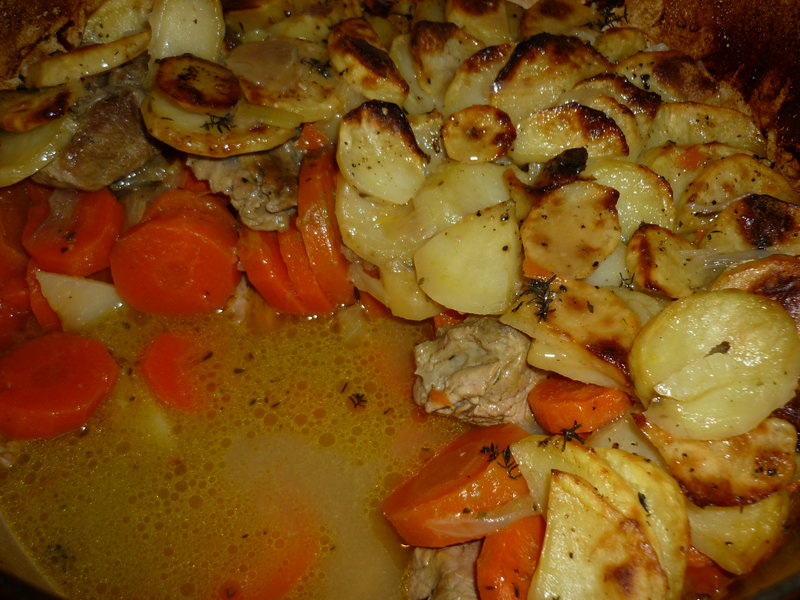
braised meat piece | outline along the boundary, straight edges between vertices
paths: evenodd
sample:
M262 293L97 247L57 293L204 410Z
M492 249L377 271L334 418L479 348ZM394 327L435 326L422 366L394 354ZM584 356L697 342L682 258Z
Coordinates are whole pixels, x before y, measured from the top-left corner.
M480 549L480 541L465 543L439 549L423 548L415 548L412 562L412 571L409 581L408 596L410 600L479 600L475 579L475 565Z

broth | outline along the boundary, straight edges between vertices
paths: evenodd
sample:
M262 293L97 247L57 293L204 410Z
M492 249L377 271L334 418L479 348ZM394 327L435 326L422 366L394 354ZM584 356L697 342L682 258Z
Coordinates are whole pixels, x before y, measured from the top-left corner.
M60 593L75 598L243 598L281 595L282 585L309 567L287 598L340 598L344 589L350 598L400 598L407 553L376 507L389 486L464 427L450 420L424 417L409 399L414 368L410 348L426 334L423 326L390 319L365 320L352 314L361 308L353 306L337 317L276 322L260 333L221 314L202 320L174 321L122 312L86 333L104 341L120 365L122 374L112 397L105 402L83 430L48 440L23 443L15 463L0 476L0 510L22 546ZM192 329L211 349L200 377L214 400L201 413L183 413L155 402L138 373L136 362L149 338L165 329Z

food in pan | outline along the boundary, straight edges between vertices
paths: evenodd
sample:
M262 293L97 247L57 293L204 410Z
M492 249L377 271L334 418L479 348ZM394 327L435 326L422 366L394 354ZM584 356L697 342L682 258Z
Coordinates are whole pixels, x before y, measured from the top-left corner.
M23 549L59 591L73 597L342 597L376 597L494 599L723 597L727 585L770 559L787 533L797 492L800 356L800 203L791 134L781 127L781 106L755 102L734 78L718 79L683 48L659 41L653 4L544 0L527 5L498 1L303 2L180 0L110 0L95 4L63 2L45 13L16 1L2 5L7 14L39 16L9 33L0 98L1 262L0 430L4 437L0 509Z

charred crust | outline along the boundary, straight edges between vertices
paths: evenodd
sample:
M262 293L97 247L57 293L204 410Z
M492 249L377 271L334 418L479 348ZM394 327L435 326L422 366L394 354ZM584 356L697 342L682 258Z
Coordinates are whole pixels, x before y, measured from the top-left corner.
M575 53L580 52L590 54L597 63L603 62L603 57L593 49L590 45L575 37L545 33L538 33L520 42L513 51L507 63L499 72L495 82L499 84L513 76L521 64L537 56L547 55L554 64L565 64L570 62Z
M447 41L453 38L466 35L462 29L453 23L449 22L435 22L422 20L416 23L412 26L410 39L410 46L411 54L417 62L421 62L422 55L436 54L442 51Z
M789 205L769 195L762 195L752 194L739 201L733 210L734 217L742 237L757 248L762 249L787 241L796 236L794 218Z
M361 122L374 122L377 128L385 131L389 131L402 138L410 151L427 160L427 156L418 146L416 138L404 111L396 104L379 100L369 100L342 117L343 123L352 124L357 124Z

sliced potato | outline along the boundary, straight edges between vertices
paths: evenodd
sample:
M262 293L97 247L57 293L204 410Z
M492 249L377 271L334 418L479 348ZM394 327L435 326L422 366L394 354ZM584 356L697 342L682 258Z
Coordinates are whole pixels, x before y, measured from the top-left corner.
M577 82L572 89L576 92L592 91L613 97L632 111L636 117L642 132L646 131L656 114L662 100L657 94L646 91L634 85L622 76L606 73L602 73Z
M640 326L636 314L610 290L593 286L580 281L572 281L555 278L551 280L529 280L527 292L518 297L512 308L501 316L501 321L524 332L534 339L527 359L534 367L556 372L571 379L629 390L628 369L628 352Z
M378 101L368 101L344 116L340 127L337 151L337 159L343 174L361 191L396 204L405 204L417 192L425 180L427 157L418 146L413 132L404 113L397 105Z
M184 110L202 113L223 113L232 109L238 102L242 95L239 82L234 73L222 65L187 54L179 56L167 57L158 61L158 69L155 80L155 85L174 102Z
M151 58L156 59L185 54L191 54L200 58L216 62L220 59L225 31L225 25L221 3L214 0L154 0L153 7L148 19L152 33L148 49Z
M414 254L414 262L420 286L425 293L441 305L460 312L478 314L499 314L507 310L521 282L521 247L517 223L514 217L514 205L509 202L478 211L465 217L459 222L426 241Z
M634 415L637 424L662 455L674 477L680 484L691 501L699 506L734 506L754 503L784 487L793 477L795 470L795 448L797 444L797 431L790 422L770 416L753 429L743 434L718 440L696 440L677 437L650 423L644 415Z
M613 158L589 160L582 176L593 178L598 183L619 191L619 198L616 204L623 241L627 241L641 223L651 223L671 230L675 227L676 212L673 204L672 193L665 179L643 165Z
M702 103L710 101L717 91L717 83L705 69L691 57L677 50L663 50L659 51L647 50L630 56L616 65L616 72L643 89L659 94L663 100L668 102L689 101Z
M132 32L144 30L148 25L148 17L155 0L106 0L88 17L81 41L82 45L102 43L107 43L124 37Z
M692 544L724 569L735 574L743 574L749 572L763 559L776 549L782 539L784 522L789 513L790 499L785 490L781 490L760 501L746 506L724 507L709 506L702 508L687 502L687 509L690 525Z
M610 61L616 63L622 61L632 55L642 51L652 45L652 40L642 30L632 27L612 27L603 30L593 44L596 49L600 52Z
M513 44L502 44L482 49L467 58L456 70L445 92L442 111L446 116L470 106L488 104L494 80L501 69L506 63L513 49Z
M545 269L570 279L582 279L591 274L600 262L610 255L620 243L620 228L616 207L619 194L614 190L594 182L579 180L533 197L532 208L519 229L526 259L534 262ZM513 188L518 195L527 189L520 183Z
M437 108L437 102L434 97L422 88L417 80L417 68L411 50L410 34L406 33L396 36L393 40L389 51L390 57L409 86L409 92L402 106L409 114L419 114L428 113Z
M590 26L600 17L591 5L579 0L540 0L528 8L523 15L520 25L520 39L524 39L543 32L554 34L574 36L590 42L596 37L598 28L594 30Z
M569 473L554 471L552 478L544 542L527 598L536 600L571 599L665 598L668 590L667 578L659 563L658 556L638 521L628 519L586 481Z
M0 131L0 187L11 185L35 173L55 158L58 152L68 144L77 130L79 125L68 115L25 132L14 132Z
M451 114L445 122L442 132L443 142L449 158L462 162L489 162L499 159L507 154L516 137L516 131L508 115L496 108L488 105L473 105Z
M84 90L82 86L73 84L29 90L25 89L17 90L0 90L0 129L11 132L24 132L65 116L68 110L78 98L83 95Z
M651 463L664 469L666 465L658 451L635 423L632 415L630 413L591 433L585 440L585 444L596 449L607 448L614 448L640 456Z
M489 103L507 113L517 126L530 114L552 106L557 102L558 97L580 80L607 71L610 65L605 58L590 46L576 38L541 33L525 39L516 46L508 62L497 75Z
M154 90L142 101L141 110L146 128L152 136L173 147L189 153L210 157L222 157L271 149L294 137L299 122L295 115L283 111L241 102L232 111L221 116L213 114L201 114L182 109L159 90Z
M645 414L648 419L672 435L694 439L721 439L742 434L754 428L775 409L781 407L793 396L800 373L800 341L793 321L780 305L766 298L738 290L729 289L698 293L674 302L647 323L636 338L630 353L631 373L640 399L644 402L653 401Z
M509 154L518 165L529 162L543 162L568 149L582 147L586 148L591 157L624 156L629 155L629 148L623 132L617 123L604 112L572 102L562 105L543 109L517 120L517 136Z
M715 141L746 150L762 156L766 155L766 143L763 136L751 118L740 112L732 109L690 102L668 102L660 105L645 140L645 149L663 145L669 142L684 145L699 144Z
M486 45L495 45L511 41L512 34L506 2L475 2L471 0L448 0L446 4L445 17L447 21L454 23L472 36L480 40Z
M112 284L96 280L41 271L36 271L36 277L41 287L42 293L51 307L57 314L64 330L75 331L80 329L107 316L123 305L123 301Z
M422 290L419 285L416 273L412 264L395 261L388 266L380 269L380 277L385 293L385 304L395 316L405 319L420 321L434 316L443 310L442 306L431 300Z

